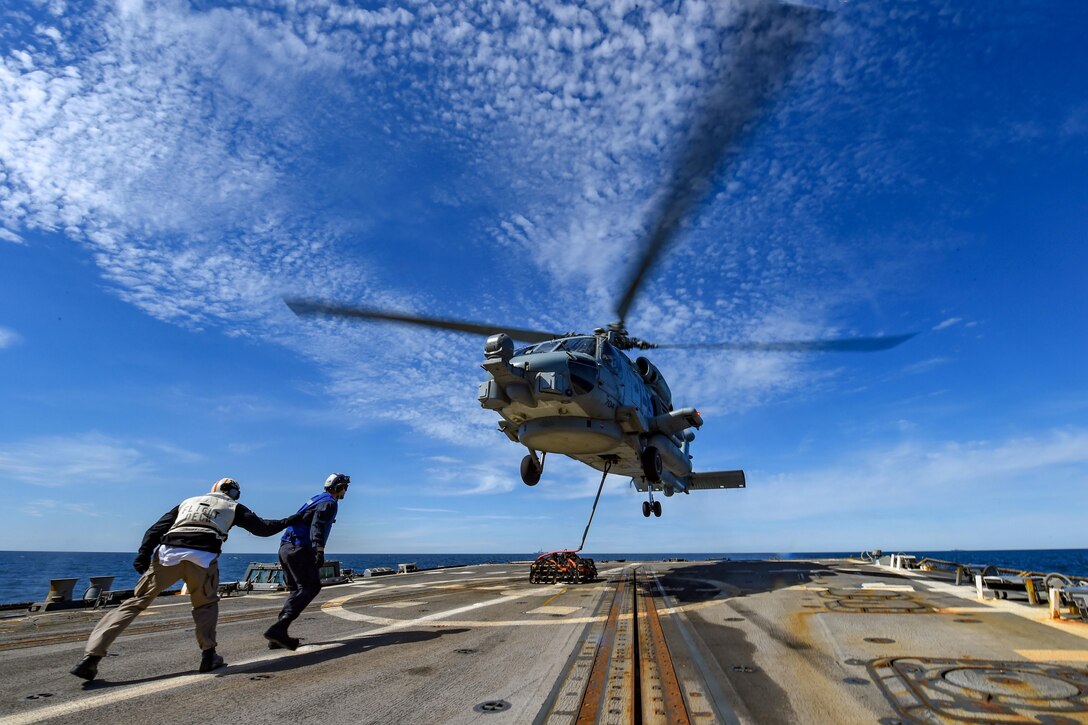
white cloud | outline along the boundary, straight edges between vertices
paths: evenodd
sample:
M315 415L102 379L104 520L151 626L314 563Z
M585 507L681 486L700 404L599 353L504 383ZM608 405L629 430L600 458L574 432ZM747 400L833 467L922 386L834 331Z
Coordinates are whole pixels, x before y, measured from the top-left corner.
M52 516L59 512L70 512L95 518L102 516L92 504L70 502L51 499L35 499L25 502L21 507L21 512L32 517L42 517L48 515Z
M953 317L944 320L932 328L934 332L946 329L951 327L962 322L962 318L957 317Z
M0 241L3 241L16 244L25 244L25 242L21 236L7 229L0 227Z
M11 347L20 342L22 338L14 331L8 328L0 327L0 349Z
M722 29L737 19L735 4L683 3L666 8L598 2L586 6L452 3L441 8L411 3L371 11L327 3L196 9L185 3L130 3L79 15L57 12L31 29L34 40L0 58L0 220L10 229L60 230L88 247L116 294L159 319L282 343L316 362L329 377L328 395L360 420L396 420L427 436L475 447L492 445L494 416L473 406L479 341L446 334L294 318L278 298L283 293L560 329L590 329L610 320L629 262L686 122L729 57L720 51ZM873 241L841 242L812 222L820 206L850 193L896 188L910 172L898 159L912 158L910 140L858 139L850 157L814 152L824 126L792 127L799 117L856 112L850 89L876 72L885 78L886 39L876 33L877 12L828 20L833 42L781 99L762 134L755 134L726 174L726 191L700 209L656 268L628 320L633 333L675 341L761 339L841 333L832 322L843 306L878 295L895 276L870 259L855 260ZM497 292L481 282L462 300L407 283L402 270L382 269L368 231L402 210L373 203L387 187L415 184L401 161L437 150L454 156L455 177L420 195L427 207L456 208L468 202L497 210L476 222L477 241L502 269L516 269L528 283ZM705 408L743 409L825 377L799 356L691 355L665 369L679 400L695 400ZM322 178L348 175L354 188L350 213L326 199ZM893 80L934 63L930 54L897 53ZM503 480L481 473L472 490L506 490Z
M959 509L977 516L997 506L1005 494L1019 494L1026 487L1032 488L1040 499L1068 495L1088 479L1088 431L1072 429L1054 431L1043 436L994 441L905 442L894 447L868 451L835 467L798 474L784 473L772 474L751 472L752 485L745 493L757 498L773 499L775 504L760 514L760 519L805 520L829 515L846 516L855 511L917 513L921 516L932 505L948 511Z
M168 444L152 441L123 441L98 433L86 433L67 436L47 436L0 444L0 476L37 486L52 488L95 485L101 483L127 483L146 480L156 476L156 467L152 461L158 459L184 463L200 460L200 456Z

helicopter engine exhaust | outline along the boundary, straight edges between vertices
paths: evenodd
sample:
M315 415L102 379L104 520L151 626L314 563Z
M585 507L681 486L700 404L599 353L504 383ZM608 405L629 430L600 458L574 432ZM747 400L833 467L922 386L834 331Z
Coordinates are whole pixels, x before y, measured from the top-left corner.
M668 410L672 409L672 398L671 391L658 369L645 357L638 357L635 362L636 367L643 380L661 399Z

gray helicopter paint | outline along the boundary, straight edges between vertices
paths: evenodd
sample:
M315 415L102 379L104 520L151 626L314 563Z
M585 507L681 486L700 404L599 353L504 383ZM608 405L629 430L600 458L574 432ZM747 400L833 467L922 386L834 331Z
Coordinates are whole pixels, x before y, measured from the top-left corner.
M585 349L588 336L562 338L525 349L524 354L512 355L510 346L494 338L488 342L482 367L490 377L479 385L478 400L483 407L497 411L502 418L498 427L512 440L526 446L529 450L563 454L601 471L610 463L610 472L638 479L642 491L648 485L669 495L676 491L687 492L692 471L690 459L683 444L687 429L703 423L693 408L671 412L671 393L659 371L644 357L635 363L607 340L607 334L595 335L597 356L552 348L566 346ZM650 444L661 453L663 468L661 483L648 484L642 467L641 453ZM583 372L591 368L596 375L589 390L577 389L571 368L580 367ZM544 347L546 352L533 351Z

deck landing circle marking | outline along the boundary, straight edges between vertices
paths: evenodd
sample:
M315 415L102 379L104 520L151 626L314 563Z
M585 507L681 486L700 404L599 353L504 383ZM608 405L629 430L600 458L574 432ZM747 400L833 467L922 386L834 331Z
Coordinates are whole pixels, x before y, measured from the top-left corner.
M381 617L347 609L346 605L355 600L380 592L387 592L397 589L413 588L417 585L403 585L359 592L330 600L321 606L321 612L346 620L371 623L380 626L389 626L408 623L413 620ZM572 617L567 616L539 619L485 621L473 620L444 620L436 627L483 627L538 626L584 624L604 621L606 616L594 616ZM676 577L688 581L693 581L715 587L717 595L704 601L658 609L658 616L666 616L697 611L725 603L730 595L730 585L717 580ZM554 584L526 589L506 588L500 598L513 600L528 596L549 596L555 594ZM447 582L430 582L429 587ZM592 588L598 590L612 588L605 586Z
M1079 690L1071 683L1040 673L991 669L964 668L952 670L945 673L943 679L947 682L958 687L994 695L1027 699L1065 699L1079 695Z

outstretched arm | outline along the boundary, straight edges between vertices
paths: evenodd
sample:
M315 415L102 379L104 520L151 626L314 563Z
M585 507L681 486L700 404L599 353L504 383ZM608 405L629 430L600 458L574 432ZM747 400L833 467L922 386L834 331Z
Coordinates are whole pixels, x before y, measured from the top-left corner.
M258 516L242 504L236 506L234 524L257 536L266 537L279 533L285 528L295 522L297 514L284 519L266 520Z

